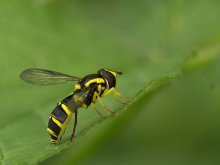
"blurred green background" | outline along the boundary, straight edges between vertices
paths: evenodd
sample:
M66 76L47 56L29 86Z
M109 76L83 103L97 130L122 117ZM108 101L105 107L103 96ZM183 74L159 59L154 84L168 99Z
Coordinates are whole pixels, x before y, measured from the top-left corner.
M76 164L80 165L115 164L125 165L144 164L184 164L204 164L211 165L220 163L220 104L219 100L220 92L220 19L220 1L214 0L197 0L193 1L185 0L151 1L145 0L120 0L116 1L98 0L93 1L83 0L1 0L0 5L0 72L1 76L0 87L1 106L0 111L0 164ZM112 110L118 113L113 117L103 111L105 118L101 119L92 108L80 109L77 129L74 144L68 144L73 120L69 126L61 142L56 145L51 145L49 136L46 131L49 115L57 103L73 91L75 83L70 83L54 86L42 87L26 84L19 79L19 75L22 70L33 67L53 70L81 77L94 72L101 68L106 68L123 71L124 74L117 79L117 88L123 95L131 97L126 106L118 104L111 95L102 100ZM101 110L100 104L96 106Z

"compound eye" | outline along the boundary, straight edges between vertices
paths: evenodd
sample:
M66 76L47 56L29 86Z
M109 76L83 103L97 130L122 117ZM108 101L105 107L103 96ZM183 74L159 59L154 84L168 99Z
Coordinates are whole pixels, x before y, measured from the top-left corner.
M114 88L116 84L116 80L114 75L110 72L103 69L101 69L100 72L101 75L105 80L107 84L107 86L110 90L113 86Z

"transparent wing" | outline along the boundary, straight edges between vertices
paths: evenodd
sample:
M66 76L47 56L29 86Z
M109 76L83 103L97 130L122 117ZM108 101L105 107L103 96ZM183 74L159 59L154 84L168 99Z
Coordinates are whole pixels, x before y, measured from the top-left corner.
M42 85L52 85L61 83L69 81L77 81L81 79L78 77L72 76L65 74L53 71L41 69L30 68L32 69L27 69L22 72L21 71L20 77L22 80L26 82L31 84Z

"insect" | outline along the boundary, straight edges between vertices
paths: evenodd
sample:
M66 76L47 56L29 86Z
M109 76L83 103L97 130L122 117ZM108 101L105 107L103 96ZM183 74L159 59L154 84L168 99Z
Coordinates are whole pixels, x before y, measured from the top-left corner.
M118 75L122 75L122 72L109 70L105 69L101 69L95 74L90 74L82 78L61 73L53 71L42 69L31 68L25 70L20 74L20 78L26 82L32 84L45 86L46 85L53 85L70 81L77 81L75 88L72 94L63 99L55 108L52 112L49 118L48 126L47 130L51 137L51 143L58 143L61 139L64 133L73 113L75 114L75 119L70 140L72 142L75 132L77 121L78 108L82 107L87 108L92 104L92 105L99 115L103 116L95 106L97 99L105 111L112 113L114 113L108 109L103 103L101 99L102 98L113 92L115 96L117 101L121 102L116 97L123 97L120 93L116 91L115 86L116 88L116 78Z

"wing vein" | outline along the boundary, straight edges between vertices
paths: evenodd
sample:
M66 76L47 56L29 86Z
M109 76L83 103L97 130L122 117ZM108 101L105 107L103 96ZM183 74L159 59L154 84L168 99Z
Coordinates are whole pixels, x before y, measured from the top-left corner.
M79 77L73 76L58 72L47 70L43 69L31 68L29 69L27 69L22 72L21 71L20 77L22 80L28 83L38 85L53 85L66 82L69 81L77 81L81 79Z

